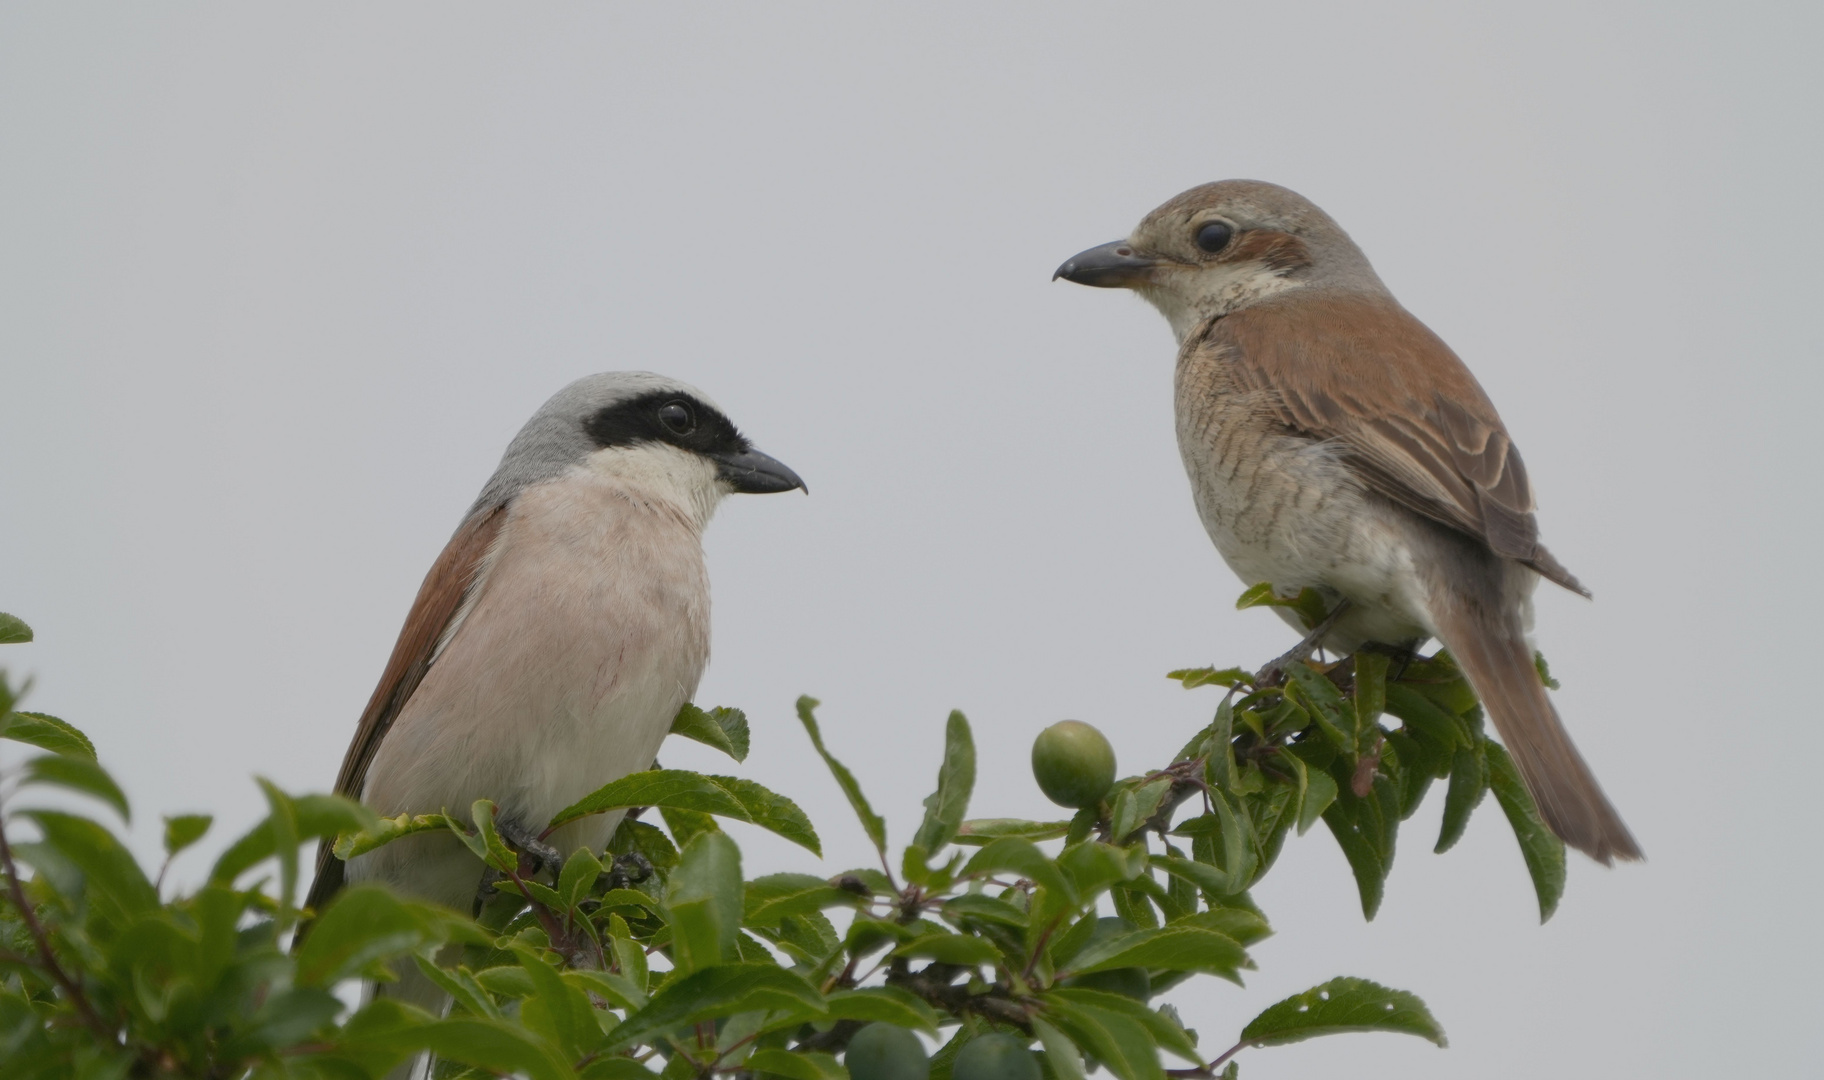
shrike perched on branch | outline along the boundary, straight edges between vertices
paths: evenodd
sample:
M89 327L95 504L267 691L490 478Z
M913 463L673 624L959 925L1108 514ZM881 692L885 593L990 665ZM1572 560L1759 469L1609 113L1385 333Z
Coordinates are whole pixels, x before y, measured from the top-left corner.
M1190 189L1148 214L1128 239L1083 251L1054 275L1086 286L1132 288L1162 312L1179 342L1175 396L1178 441L1201 520L1224 559L1246 583L1268 582L1286 595L1315 586L1333 606L1333 616L1307 643L1347 654L1368 643L1414 647L1435 636L1451 651L1479 695L1549 826L1566 842L1602 862L1640 857L1640 850L1570 739L1542 685L1530 646L1531 595L1540 576L1587 597L1587 590L1539 543L1533 493L1518 452L1485 392L1450 348L1397 302L1346 233L1322 210L1292 191L1265 182L1230 180Z
M559 391L523 427L423 583L341 767L335 789L386 816L443 812L466 818L475 799L494 800L501 831L524 850L540 850L540 832L555 813L606 783L651 766L674 717L696 689L709 654L709 587L700 536L719 502L730 493L772 493L805 488L792 469L755 449L708 397L684 383L645 372L611 372L582 378ZM481 863L452 835L427 833L399 840L344 865L323 845L308 905L320 910L344 882L376 881L459 910L469 910L484 871ZM604 848L621 814L582 818L545 839L558 851ZM443 995L412 971L392 993L434 1008Z

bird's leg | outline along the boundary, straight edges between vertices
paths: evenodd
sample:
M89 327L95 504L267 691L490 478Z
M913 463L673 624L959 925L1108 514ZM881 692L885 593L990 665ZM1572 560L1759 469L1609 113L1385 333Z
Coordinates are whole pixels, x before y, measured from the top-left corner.
M564 860L562 854L554 847L540 839L538 832L522 826L516 822L497 820L496 827L501 837L521 854L522 863L530 861L529 872L535 874L547 869L555 879L561 872Z
M1306 661L1351 605L1350 599L1343 597L1327 616L1291 649L1271 661L1256 674L1254 682L1258 686L1276 685L1283 681L1284 672L1292 663Z
M645 881L653 874L654 868L648 859L636 851L615 856L608 871L603 875L605 887L609 891L626 888L632 884Z
M483 870L472 905L471 918L479 918L488 901L498 894L497 883L503 879L503 875L491 866L484 866Z

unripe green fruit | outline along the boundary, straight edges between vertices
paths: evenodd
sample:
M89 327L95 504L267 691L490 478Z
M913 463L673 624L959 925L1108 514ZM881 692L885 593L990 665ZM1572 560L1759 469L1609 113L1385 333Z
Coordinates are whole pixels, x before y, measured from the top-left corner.
M990 1033L965 1044L955 1057L952 1069L952 1080L1041 1080L1042 1074L1034 1055L1018 1040L1005 1034Z
M929 1073L928 1057L920 1040L909 1030L885 1023L871 1023L858 1031L850 1040L845 1057L845 1063L852 1080L927 1080Z
M1032 752L1032 764L1034 776L1045 795L1059 805L1078 809L1096 806L1108 792L1115 778L1116 760L1112 746L1099 730L1087 723L1067 720L1048 727L1035 740Z

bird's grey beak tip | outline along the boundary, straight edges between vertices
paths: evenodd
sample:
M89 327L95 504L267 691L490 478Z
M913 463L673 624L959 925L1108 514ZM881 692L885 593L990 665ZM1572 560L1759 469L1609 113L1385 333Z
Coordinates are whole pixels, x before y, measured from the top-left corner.
M761 494L778 493L799 489L808 493L808 487L795 471L776 459L751 447L741 452L711 455L719 462L721 479L737 493Z
M1051 280L1062 278L1071 282L1094 287L1131 287L1146 280L1149 272L1158 264L1158 260L1143 254L1130 243L1124 240L1109 243L1078 253L1058 267Z

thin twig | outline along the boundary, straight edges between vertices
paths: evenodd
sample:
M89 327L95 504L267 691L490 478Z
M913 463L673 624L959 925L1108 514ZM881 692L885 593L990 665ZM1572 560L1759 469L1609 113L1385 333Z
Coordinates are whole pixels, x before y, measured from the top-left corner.
M99 1015L81 988L63 969L53 953L46 933L23 890L6 832L4 815L0 815L0 865L4 868L10 895L29 931L50 975L65 991L92 1030L108 1045L115 1045L118 1041L116 1033Z

